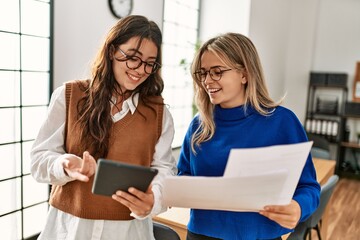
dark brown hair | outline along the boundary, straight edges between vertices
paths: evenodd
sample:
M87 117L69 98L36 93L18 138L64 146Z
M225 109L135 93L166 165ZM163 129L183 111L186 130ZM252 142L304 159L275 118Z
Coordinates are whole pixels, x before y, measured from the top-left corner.
M113 122L110 112L111 107L109 103L113 95L119 95L124 96L124 94L139 93L139 100L146 104L151 96L160 96L164 87L163 81L158 71L148 76L148 78L134 90L129 92L123 93L119 85L114 76L112 68L112 57L114 50L120 45L125 43L130 39L134 37L139 37L138 49L144 39L154 42L158 49L156 61L161 64L161 53L162 35L160 30L156 23L147 19L146 17L137 15L131 15L121 19L112 27L107 35L104 43L98 53L93 64L92 73L92 78L88 86L82 86L85 92L85 97L79 102L78 107L79 118L77 124L81 131L80 136L81 148L85 150L91 150L92 154L97 157L106 157L108 150L110 132Z

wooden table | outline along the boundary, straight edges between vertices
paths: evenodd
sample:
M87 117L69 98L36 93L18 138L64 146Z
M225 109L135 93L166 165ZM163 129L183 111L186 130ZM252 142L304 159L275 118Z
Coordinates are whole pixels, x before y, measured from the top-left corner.
M186 240L187 225L189 220L190 213L190 209L184 208L179 208L173 207L167 211L153 218L155 222L156 221L167 225L173 228L179 235L182 240ZM332 160L328 160L320 159L313 158L314 165L316 170L318 182L322 185L328 180L330 176L334 174L336 162ZM326 239L326 235L328 223L328 217L327 219L328 212L326 208L322 221L322 225L321 232L323 239ZM283 236L283 240L287 238L287 236Z

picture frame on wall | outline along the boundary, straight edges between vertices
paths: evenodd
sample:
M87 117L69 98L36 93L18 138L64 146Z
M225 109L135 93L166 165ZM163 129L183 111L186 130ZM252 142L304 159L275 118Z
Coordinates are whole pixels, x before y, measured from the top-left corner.
M354 78L353 91L353 101L356 102L360 102L360 62L359 60L356 64L355 74Z

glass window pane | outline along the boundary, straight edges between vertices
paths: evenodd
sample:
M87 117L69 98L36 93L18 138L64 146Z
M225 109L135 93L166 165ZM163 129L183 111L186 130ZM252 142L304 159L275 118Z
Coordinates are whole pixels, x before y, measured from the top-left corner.
M50 28L49 13L50 15L49 6L51 6L47 3L31 0L22 0L21 4L22 10L21 8L22 13L21 20L21 27L22 33L40 36L48 37L50 34Z
M47 107L24 107L22 110L22 130L23 130L22 134L23 140L28 140L35 139L42 124L46 116L47 112Z
M1 86L0 91L0 106L4 107L5 106L19 106L20 104L20 74L19 72L11 71L0 71L0 82Z
M20 112L18 108L8 108L10 109L4 108L6 109L0 109L1 122L0 127L0 143L12 142L16 141L20 141Z
M38 203L43 201L47 201L48 199L49 193L48 188L49 190L49 186L48 184L40 183L36 182L31 175L28 175L23 177L23 195L24 199L23 204L24 207Z
M30 173L30 164L31 166L30 152L34 141L31 141L27 142L23 142L22 147L23 152L22 157L23 174L27 174Z
M181 22L183 26L190 28L197 28L198 22L198 11L196 10L191 9L188 7L184 6L181 10L187 13L186 18L182 18L182 22Z
M53 1L47 0L0 0L0 104L0 114L1 118L0 131L0 155L4 161L0 170L0 193L3 197L0 206L0 230L0 239L22 239L30 237L40 232L44 224L48 207L48 203L37 203L47 201L49 194L49 185L36 183L30 175L30 150L34 139L46 114L49 101L50 75L50 63L51 53L50 49L52 14L50 7ZM24 205L33 207L23 210Z
M164 45L163 48L163 62L167 64L168 65L176 66L180 66L180 63L184 56L183 54L178 47L171 45Z
M164 10L163 37L164 41L163 48L163 63L165 63L162 69L162 73L165 83L163 95L165 101L170 107L169 109L173 116L176 130L172 147L176 147L181 146L187 128L193 116L193 88L192 79L190 73L190 65L193 59L196 50L198 31L199 1L187 0L180 1L174 0L165 0ZM186 18L182 17L186 14Z
M176 41L177 31L178 26L175 23L171 22L164 22L163 27L164 25L164 29L166 29L166 33L164 30L163 42L166 44L175 44Z
M17 239L21 239L21 213L19 212L15 212L17 213L10 214L3 217L0 217L1 235L1 238L4 239L10 240Z
M9 0L0 0L0 29L4 31L15 32L19 32L19 1Z
M28 36L22 36L22 46L21 44L22 50L21 54L22 60L22 66L23 70L38 71L48 71L49 69L49 39L45 38L34 37Z
M20 66L20 36L16 34L14 34L4 33L0 32L0 51L1 55L0 60L0 69L13 69L18 70Z
M193 101L192 92L193 91L188 91L190 90L186 88L182 88L176 91L172 92L174 93L172 104L172 107L175 107L184 108L188 106L191 106Z
M21 172L21 168L20 161L21 157L20 146L21 145L18 143L14 144L0 145L0 155L2 159L6 160L6 164L1 166L0 169L0 180L17 176L20 176Z
M164 3L165 3L164 6L165 11L164 12L164 20L167 21L171 20L175 22L178 22L177 17L176 17L178 13L177 14L177 9L178 5L175 1L169 0L165 0Z
M195 51L195 47L197 39L197 31L194 29L184 28L180 28L178 34L180 35L187 36L187 38L179 38L177 42L178 44L184 46L182 47L187 47L192 49L193 53Z
M31 72L23 72L22 75L22 104L23 106L34 105L47 105L49 101L49 83L50 85L49 78L49 74L47 73ZM33 93L36 92L36 94Z
M45 224L46 218L47 216L48 206L47 202L30 208L24 209L24 237L27 238L32 236L41 232Z
M17 178L13 179L0 182L0 191L2 196L7 196L2 198L0 206L0 215L8 213L13 211L18 210L21 208L21 178Z
M182 67L176 66L163 66L161 69L163 76L172 76L171 78L167 78L166 81L165 88L172 87L185 88L183 87L189 88L192 93L192 78L190 75L190 70L188 66L186 70Z
M176 130L175 133L174 140L172 145L173 147L180 146L181 146L184 137L188 127L192 118L192 108L174 108L176 109L171 109L171 112L173 116L174 120L174 126Z
M199 7L199 0L182 0L182 4L183 3L187 6L188 6L193 9L198 9Z

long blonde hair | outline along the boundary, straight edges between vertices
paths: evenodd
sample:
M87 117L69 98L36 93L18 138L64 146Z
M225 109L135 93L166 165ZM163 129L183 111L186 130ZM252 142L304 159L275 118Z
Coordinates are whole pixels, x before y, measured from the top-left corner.
M195 93L195 102L199 112L199 126L194 133L191 140L192 150L196 154L195 145L198 146L203 142L210 140L213 136L215 132L215 124L213 118L214 105L211 103L207 92L197 75L193 73L201 68L201 57L207 50L214 54L227 65L233 69L239 70L245 74L247 81L245 88L245 99L244 106L246 111L246 105L251 105L256 111L263 115L269 115L272 108L279 106L282 100L275 102L271 99L267 88L260 60L256 48L249 38L239 33L226 33L210 39L201 46L196 55L192 64L191 69Z

